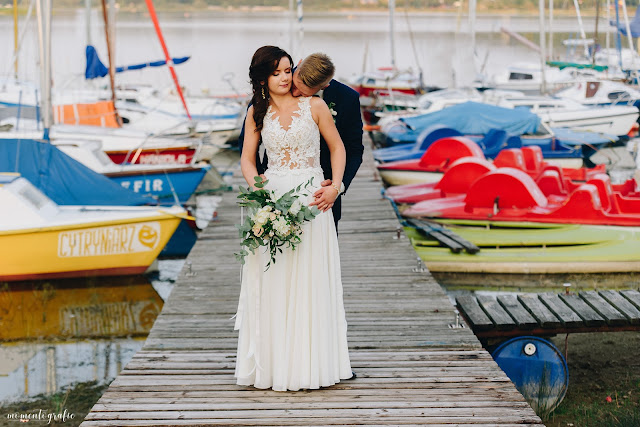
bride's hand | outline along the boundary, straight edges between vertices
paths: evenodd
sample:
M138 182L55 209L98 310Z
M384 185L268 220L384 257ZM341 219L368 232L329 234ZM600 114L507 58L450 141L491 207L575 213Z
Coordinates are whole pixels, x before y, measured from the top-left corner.
M331 186L324 186L317 190L314 194L315 200L308 205L311 206L317 206L320 211L325 212L329 209L332 208L338 196L337 191Z
M261 175L257 175L262 179L262 182L266 181L267 179L265 175L263 174L259 174ZM252 189L252 191L254 191L260 189L260 188L254 186L256 185L251 185Z

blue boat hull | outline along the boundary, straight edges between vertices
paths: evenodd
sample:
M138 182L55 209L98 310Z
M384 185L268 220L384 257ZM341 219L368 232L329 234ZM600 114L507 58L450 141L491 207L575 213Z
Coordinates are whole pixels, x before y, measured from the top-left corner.
M132 175L114 175L108 176L123 187L145 196L152 198L162 205L172 205L176 203L175 196L177 196L179 203L183 204L191 197L211 166L202 166L204 167L185 168L174 171L145 173Z
M197 241L197 235L195 231L186 220L183 219L163 250L159 253L159 258L185 258L189 253Z

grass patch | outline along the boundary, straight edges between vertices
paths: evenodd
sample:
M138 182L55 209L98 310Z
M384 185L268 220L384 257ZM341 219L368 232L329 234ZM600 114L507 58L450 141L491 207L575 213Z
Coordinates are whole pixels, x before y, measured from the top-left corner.
M640 343L640 332L618 332L610 333L576 334L570 336L567 361L569 368L569 387L566 397L556 410L543 420L548 427L640 427L640 360L637 356L637 350ZM561 349L564 336L554 339L556 345Z
M622 393L615 391L607 395L612 398L610 403L607 398L589 402L571 401L562 403L559 408L544 421L547 426L575 426L604 427L640 427L640 384L633 389Z
M64 422L53 422L48 425L48 419L30 421L28 425L41 425L74 427L80 425L93 406L107 389L108 384L102 384L100 385L95 382L84 382L74 384L67 389L51 395L39 395L27 400L10 403L0 406L0 426L16 426L22 424L18 421L8 419L6 415L16 413L36 413L40 410L46 413L56 414L63 413L66 408L67 414L74 414L74 419L68 419Z

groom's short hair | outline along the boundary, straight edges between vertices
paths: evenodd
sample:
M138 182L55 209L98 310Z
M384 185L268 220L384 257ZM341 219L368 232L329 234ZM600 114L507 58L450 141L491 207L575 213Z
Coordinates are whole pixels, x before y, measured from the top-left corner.
M333 78L335 71L335 67L330 58L326 54L320 53L314 53L309 55L302 61L298 67L299 75L300 80L309 88L317 89L321 89L327 86Z

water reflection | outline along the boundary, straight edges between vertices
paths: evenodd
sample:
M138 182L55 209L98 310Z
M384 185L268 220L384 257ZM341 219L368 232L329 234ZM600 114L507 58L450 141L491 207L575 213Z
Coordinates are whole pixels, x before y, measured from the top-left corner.
M163 301L148 279L142 275L130 277L78 279L5 283L0 286L0 402L19 400L41 394L51 394L78 382L93 381L104 383L111 381L136 352L140 349L163 305Z

